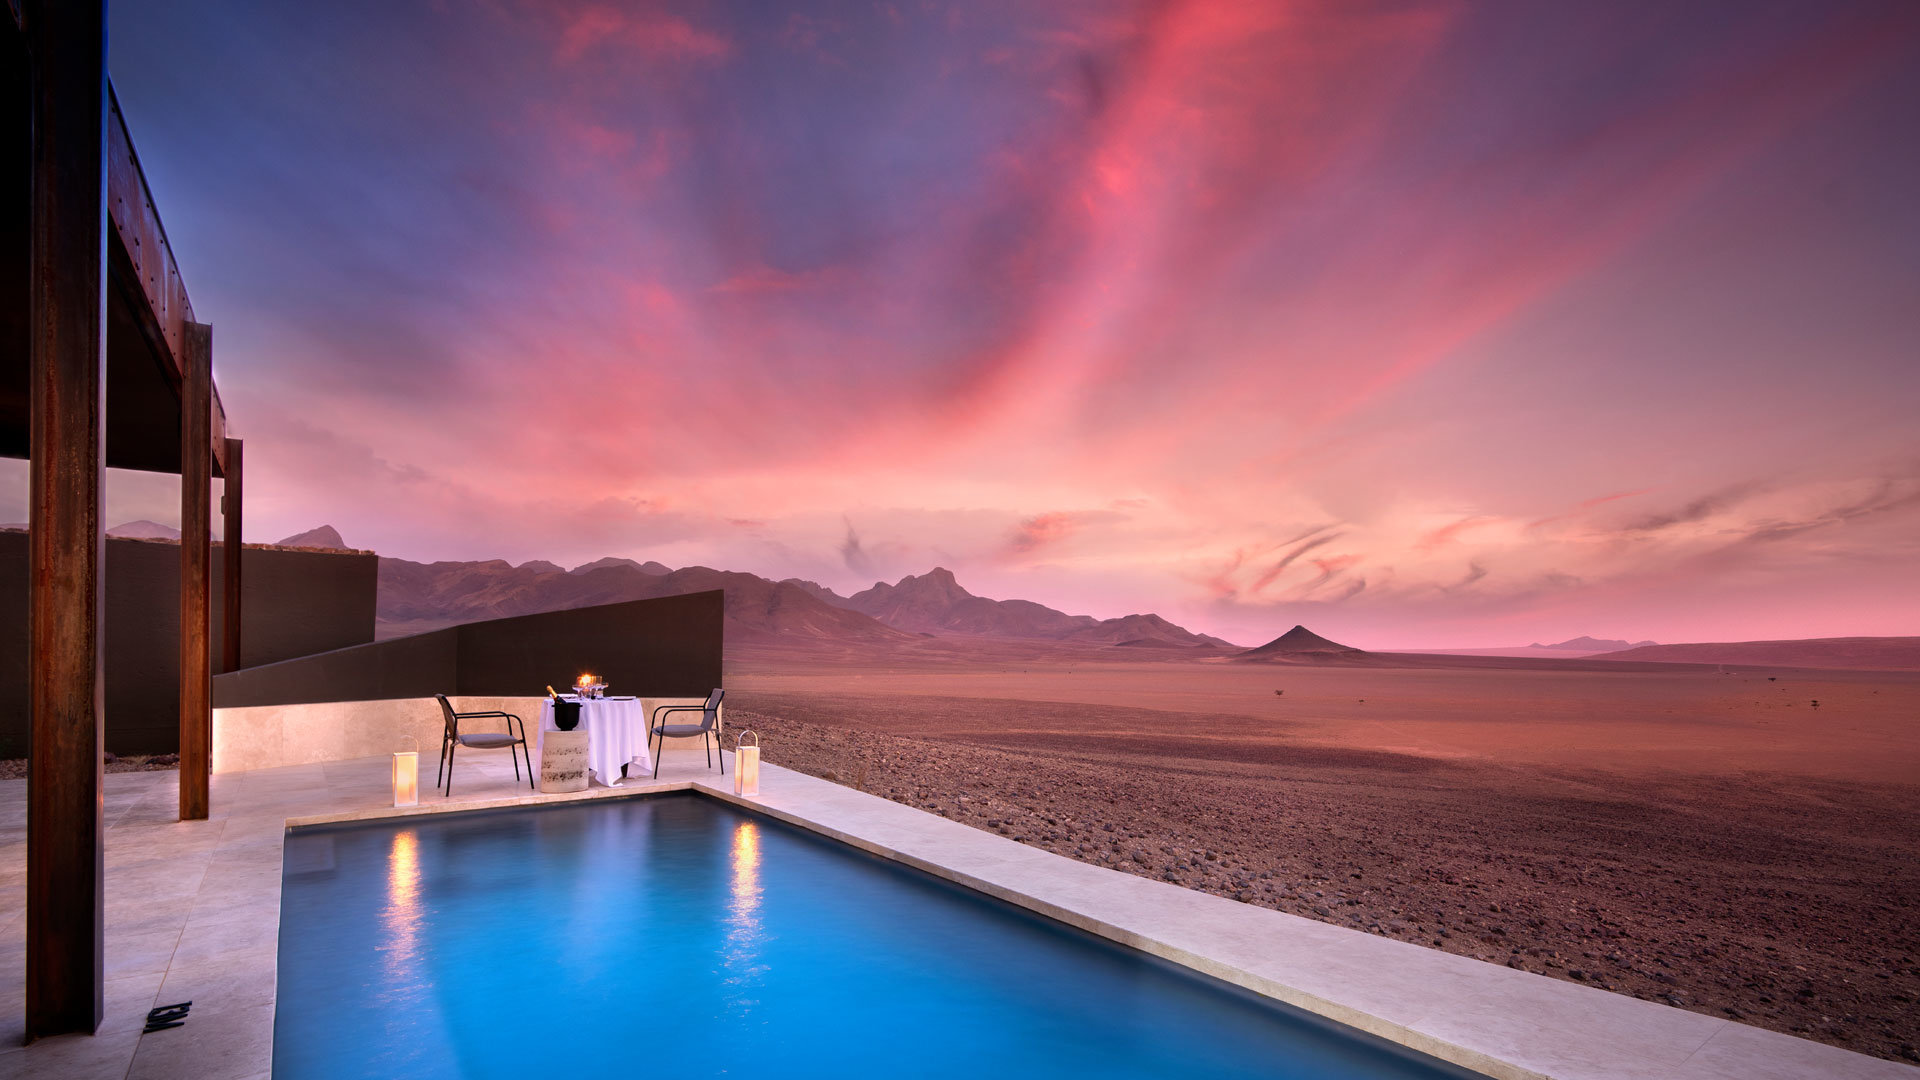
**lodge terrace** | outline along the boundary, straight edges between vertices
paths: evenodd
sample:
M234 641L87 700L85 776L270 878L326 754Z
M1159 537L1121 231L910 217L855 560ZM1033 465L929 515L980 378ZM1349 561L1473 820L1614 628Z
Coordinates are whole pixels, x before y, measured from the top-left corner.
M0 887L26 900L0 921L0 953L25 965L24 995L0 985L0 1009L21 1005L28 1046L0 1046L0 1075L225 1080L343 1075L325 1051L360 1049L490 1063L463 1075L533 1075L621 1050L639 1070L875 1075L958 1061L980 1041L930 1055L926 1035L996 1034L1022 1024L1079 1037L1083 1051L1112 1053L1146 1031L1174 1077L1203 1071L1219 1041L1139 997L1068 1014L1096 991L1176 974L1180 1002L1204 978L1206 1001L1183 1016L1265 1039L1285 1027L1288 1046L1376 1064L1366 1075L1577 1080L1913 1079L1911 1067L1744 1024L1243 903L1053 853L851 787L766 763L749 790L734 750L680 750L629 778L605 769L600 786L548 793L505 754L462 759L433 797L419 800L412 757L454 726L424 703L448 691L476 715L540 715L540 679L607 671L654 707L691 706L710 691L717 738L724 598L717 591L526 615L242 667L240 454L211 375L212 330L194 313L106 72L105 4L9 0L0 35L0 265L0 453L30 461L25 670L30 780L0 783ZM102 776L106 733L103 472L109 467L180 475L178 772ZM472 995L441 1045L357 1038L336 1023L346 1010L384 1010L380 995L319 993L336 959L364 961L388 941L437 945L398 966L489 979L502 989ZM603 1045L500 1020L519 994L560 970L546 960L615 940L626 950L676 949L686 962L653 979L642 965L608 962L609 982L551 981L607 1006ZM518 880L557 891L501 894L498 880L453 881L484 915L513 910L548 937L524 977L466 923L420 923L447 866L486 873L523 864L528 851L572 860ZM741 1025L687 1038L684 971L727 984L735 971L779 971L790 992L764 1004L790 1027L740 1069ZM960 908L999 929L981 948L951 950L940 977L921 979L920 946ZM999 964L1073 952L1084 974L1051 985L1019 979ZM222 640L213 643L212 481L224 481ZM844 1008L821 988L871 986L874 970L914 975L914 994L878 994ZM954 985L1015 1006L972 1028L954 1022ZM150 1007L193 999L193 1026L142 1031ZM1010 1061L1046 1065L1061 1043L1055 1037L1017 1047ZM654 902L707 920L642 922L631 914ZM868 970L840 969L879 936L894 946ZM910 889L914 903L861 905L884 885ZM830 964L797 968L782 941ZM1247 1055L1248 1068L1290 1059L1290 1051ZM554 912L595 914L579 935ZM874 1018L903 1001L913 1023ZM615 1025L650 1025L644 1045ZM869 1055L865 1068L844 1068L849 1049ZM869 915L898 913L884 935ZM107 865L121 894L107 904ZM1028 969L1056 979L1063 964Z

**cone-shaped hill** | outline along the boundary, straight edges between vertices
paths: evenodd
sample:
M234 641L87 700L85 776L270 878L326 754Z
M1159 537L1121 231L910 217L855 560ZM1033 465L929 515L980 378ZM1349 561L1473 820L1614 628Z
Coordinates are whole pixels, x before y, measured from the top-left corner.
M1373 658L1370 653L1323 638L1304 627L1298 625L1286 633L1266 644L1236 655L1233 660L1244 662L1292 663L1300 664L1364 662Z

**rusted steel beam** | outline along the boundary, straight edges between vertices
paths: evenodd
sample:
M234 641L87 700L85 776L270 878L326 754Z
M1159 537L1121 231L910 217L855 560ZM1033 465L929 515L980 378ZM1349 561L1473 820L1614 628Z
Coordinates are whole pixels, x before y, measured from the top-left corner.
M229 443L233 441L228 439L227 421L217 385L209 375L209 383L212 403L210 445L213 468L213 475L224 478L227 474Z
M185 362L181 352L187 325L193 322L193 311L155 203L119 107L109 85L108 164L108 202L113 233L115 278L169 385L180 388ZM210 440L215 475L224 476L226 416L215 388Z
M26 1038L98 1029L103 1007L103 901L102 480L104 472L106 208L106 29L104 1L27 0L23 12L33 64L29 362L31 367L29 678L30 741L26 929Z
M180 350L187 324L194 318L183 282L118 105L109 88L108 157L108 204L116 238L120 240L154 325L149 329L157 335L162 361L170 382L177 387L181 377Z
M179 708L179 811L181 820L206 819L209 815L211 684L211 550L212 388L211 367L212 327L188 322L182 335L180 355L184 367L181 400L181 600Z
M237 671L241 665L242 589L242 549L244 456L243 440L226 438L223 504L223 613L222 672Z

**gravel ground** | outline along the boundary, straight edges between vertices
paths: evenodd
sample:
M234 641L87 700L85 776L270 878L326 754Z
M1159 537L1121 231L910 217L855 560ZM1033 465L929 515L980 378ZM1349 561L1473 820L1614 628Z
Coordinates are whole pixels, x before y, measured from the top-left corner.
M1151 740L1082 740L1075 750L1009 748L947 738L919 739L852 727L829 711L783 702L778 714L730 708L729 726L763 734L767 761L855 787L1069 857L1311 918L1900 1060L1920 1061L1920 881L1909 792L1806 782L1776 785L1677 777L1641 780L1450 763L1304 747L1285 758L1247 762L1159 757Z
M109 773L176 770L178 766L177 754L154 755L117 756L106 762L103 768ZM27 759L0 759L0 779L24 779L28 776Z

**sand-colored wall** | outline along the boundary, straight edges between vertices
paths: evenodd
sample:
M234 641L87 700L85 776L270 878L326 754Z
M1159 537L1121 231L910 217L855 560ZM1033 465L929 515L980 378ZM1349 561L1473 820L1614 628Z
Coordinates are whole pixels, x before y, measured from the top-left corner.
M437 758L444 721L436 699L419 698L223 708L213 710L213 772L224 773L369 757L417 749L426 768ZM455 708L463 712L501 710L524 718L530 740L536 741L542 697L454 697ZM642 698L648 712L661 705L701 705L704 698ZM669 741L667 753L699 748L700 739ZM665 718L674 722L697 721L697 717L679 713Z

